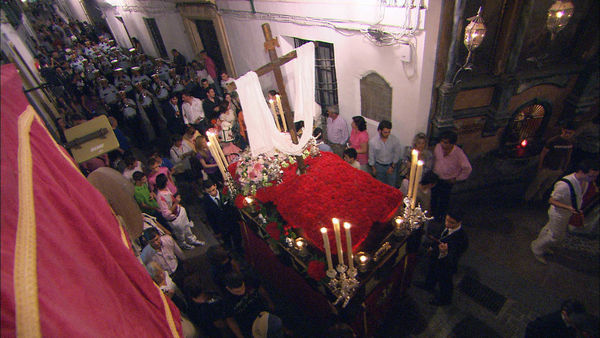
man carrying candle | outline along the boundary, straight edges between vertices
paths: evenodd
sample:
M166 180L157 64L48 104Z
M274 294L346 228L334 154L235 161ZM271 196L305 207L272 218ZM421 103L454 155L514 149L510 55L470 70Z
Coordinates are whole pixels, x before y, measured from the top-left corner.
M436 146L434 150L434 173L439 176L439 182L432 188L431 206L433 215L437 221L442 222L449 205L452 188L456 182L466 180L469 176L472 170L469 160L461 148L456 146L457 138L457 133L450 131L445 131L440 136L440 141Z
M349 138L349 131L347 122L341 117L339 115L338 106L328 106L327 109L328 118L327 119L327 142L331 147L334 153L339 156L343 158L343 153L347 142Z
M378 135L374 136L369 142L369 166L371 167L372 173L378 180L391 186L395 186L396 182L396 166L400 158L401 150L401 146L399 140L393 135L391 135L392 123L386 120L382 120L379 124L378 129Z
M457 272L458 261L461 256L468 248L468 239L466 233L462 228L462 222L463 212L459 209L452 209L448 211L445 220L445 228L442 232L440 238L430 242L426 245L429 258L428 265L428 269L425 282L414 282L414 285L427 291L433 293L436 285L439 284L439 295L432 300L430 304L436 306L441 306L450 305L452 300L453 284L453 275Z

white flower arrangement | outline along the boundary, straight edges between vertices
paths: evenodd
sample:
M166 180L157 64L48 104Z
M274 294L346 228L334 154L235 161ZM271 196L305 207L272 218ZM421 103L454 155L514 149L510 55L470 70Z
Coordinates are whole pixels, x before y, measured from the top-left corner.
M236 170L236 175L240 187L240 191L244 196L255 195L257 190L263 187L269 187L280 182L283 176L283 169L284 169L296 163L296 158L292 156L276 151L272 154L260 154L257 156L253 156L249 148L240 154L240 158ZM313 137L307 143L302 153L303 158L319 156L320 152Z

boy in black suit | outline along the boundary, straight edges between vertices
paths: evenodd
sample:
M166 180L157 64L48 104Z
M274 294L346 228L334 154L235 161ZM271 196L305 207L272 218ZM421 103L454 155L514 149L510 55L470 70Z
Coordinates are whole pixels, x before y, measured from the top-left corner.
M433 293L436 284L439 284L439 296L433 299L430 304L436 306L441 306L450 305L452 300L453 284L453 275L456 273L459 259L468 247L468 239L466 233L461 227L463 213L458 209L452 209L447 214L445 220L445 228L442 232L439 240L434 241L429 244L427 250L429 258L429 264L425 282L414 282L415 286L419 287Z
M231 200L225 196L221 194L214 182L208 180L203 182L204 195L202 201L208 222L218 238L222 240L226 248L234 250L241 254L242 250L241 235L239 223L239 213Z

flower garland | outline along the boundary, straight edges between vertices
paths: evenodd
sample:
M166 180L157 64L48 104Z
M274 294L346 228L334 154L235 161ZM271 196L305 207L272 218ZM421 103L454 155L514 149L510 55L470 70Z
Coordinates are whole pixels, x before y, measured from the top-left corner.
M229 166L230 172L234 170L233 176L239 185L241 193L246 196L251 195L255 195L259 188L274 186L272 185L280 183L283 175L283 170L296 163L295 157L287 155L277 151L272 154L261 154L257 156L253 156L249 148L240 154L240 159L235 166ZM305 147L302 153L302 157L305 158L318 156L320 152L316 144L316 140L312 137Z

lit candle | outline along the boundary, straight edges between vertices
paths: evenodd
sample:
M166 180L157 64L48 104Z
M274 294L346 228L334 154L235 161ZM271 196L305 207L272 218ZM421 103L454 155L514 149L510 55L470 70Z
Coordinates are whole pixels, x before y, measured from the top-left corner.
M283 127L285 132L287 132L287 125L283 109L282 107L280 95L277 94L275 97L276 97L277 106L279 111L280 116L281 115Z
M344 265L343 252L343 250L341 241L340 224L339 219L335 218L332 218L332 223L333 225L335 238L336 242L336 246L338 258L339 265Z
M358 270L361 272L365 272L367 268L367 266L369 262L369 257L366 253L362 252L358 252L360 253L357 253L358 261Z
M272 113L276 123L277 128L281 133L282 129L280 125L278 115L276 111L275 106L274 100L270 99L269 102Z
M420 160L417 163L416 175L415 176L415 181L413 189L413 193L411 203L411 207L414 208L416 200L418 185L421 178L424 162Z
M306 256L307 252L307 244L304 238L300 237L299 237L295 239L295 241L296 247L300 256Z
M409 187L407 196L409 199L412 198L413 194L415 193L413 189L416 172L416 168L418 159L418 154L419 154L418 150L414 149L413 149L411 153L411 163L409 179Z
M320 230L322 234L323 238L324 246L326 257L328 268L328 270L333 270L333 267L331 253L329 239L327 235L327 228L323 227Z
M344 222L343 227L344 225L346 240L347 248L348 264L350 269L354 268L353 258L352 249L352 242L350 229L352 225L348 222Z

